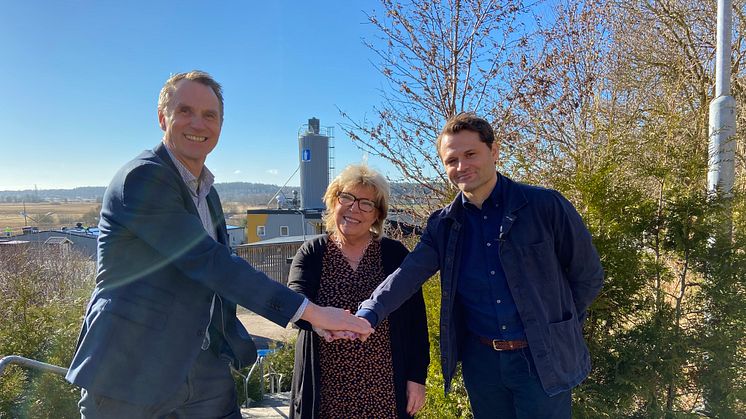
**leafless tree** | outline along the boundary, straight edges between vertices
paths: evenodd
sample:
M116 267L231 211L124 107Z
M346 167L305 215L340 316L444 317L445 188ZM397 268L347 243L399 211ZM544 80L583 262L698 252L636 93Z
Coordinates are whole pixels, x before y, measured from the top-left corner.
M393 164L401 174L401 180L417 185L417 191L430 199L418 199L425 211L453 197L454 191L444 176L434 143L441 127L447 118L463 111L472 111L491 119L502 141L514 132L514 93L521 81L512 79L523 51L531 48L530 33L534 28L529 11L532 5L519 0L459 0L418 2L382 0L382 13L372 13L367 18L379 31L379 38L366 40L366 44L377 56L377 66L387 84L381 92L381 103L373 108L373 116L367 119L343 113L348 122L343 128L360 148Z

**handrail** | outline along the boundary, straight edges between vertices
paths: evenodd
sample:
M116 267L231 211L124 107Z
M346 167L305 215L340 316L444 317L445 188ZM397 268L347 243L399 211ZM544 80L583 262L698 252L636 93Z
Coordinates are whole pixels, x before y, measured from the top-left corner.
M259 368L260 401L264 398L264 378L273 374L271 366L268 364L268 374L264 375L264 365L266 356L275 351L275 349L259 349L257 352L257 359L250 369L246 376L237 371L244 379L244 391L245 401L243 407L249 408L252 400L249 397L249 392L248 388L250 379L257 367ZM275 387L274 382L270 381L270 391L274 392ZM278 387L279 389L282 379L282 374L280 374Z
M6 356L0 359L0 376L2 376L7 365L16 364L31 368L38 369L42 371L49 372L65 376L68 370L69 369L39 361L15 355L9 355L11 356Z

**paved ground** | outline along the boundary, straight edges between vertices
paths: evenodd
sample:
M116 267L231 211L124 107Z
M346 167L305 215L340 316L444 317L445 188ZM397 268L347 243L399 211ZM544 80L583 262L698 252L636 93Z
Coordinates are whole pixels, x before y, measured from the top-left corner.
M237 315L239 319L253 337L258 349L267 349L270 341L282 342L286 341L291 337L297 335L297 329L293 329L289 324L287 328L283 328L241 307L238 307Z
M288 419L289 399L289 392L270 394L266 395L260 406L241 410L243 418L285 419Z

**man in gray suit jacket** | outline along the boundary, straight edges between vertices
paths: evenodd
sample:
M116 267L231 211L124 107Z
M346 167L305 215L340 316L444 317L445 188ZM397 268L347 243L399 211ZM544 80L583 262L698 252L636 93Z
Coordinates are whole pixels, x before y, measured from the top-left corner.
M115 175L104 196L101 213L96 285L86 312L76 352L67 375L69 381L83 388L80 404L82 418L241 418L229 365L239 368L250 365L256 360L256 350L248 334L236 317L236 303L282 326L302 318L322 329L343 330L364 334L372 331L367 323L339 309L317 306L258 271L230 251L224 217L218 195L212 185L214 178L203 162L217 143L223 120L223 101L221 86L205 72L193 71L174 75L164 85L158 101L158 119L164 134L162 143L126 164Z

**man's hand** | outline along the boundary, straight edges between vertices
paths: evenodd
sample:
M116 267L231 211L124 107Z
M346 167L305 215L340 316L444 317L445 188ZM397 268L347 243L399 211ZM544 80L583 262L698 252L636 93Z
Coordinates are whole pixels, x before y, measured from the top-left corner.
M425 386L421 384L411 381L407 381L406 391L407 399L407 413L411 416L413 416L424 406L426 398Z
M309 303L300 318L312 324L315 328L327 331L336 331L332 333L349 332L357 334L360 339L364 341L373 331L369 323L364 319L356 317L346 310L332 307L321 307L315 304Z

